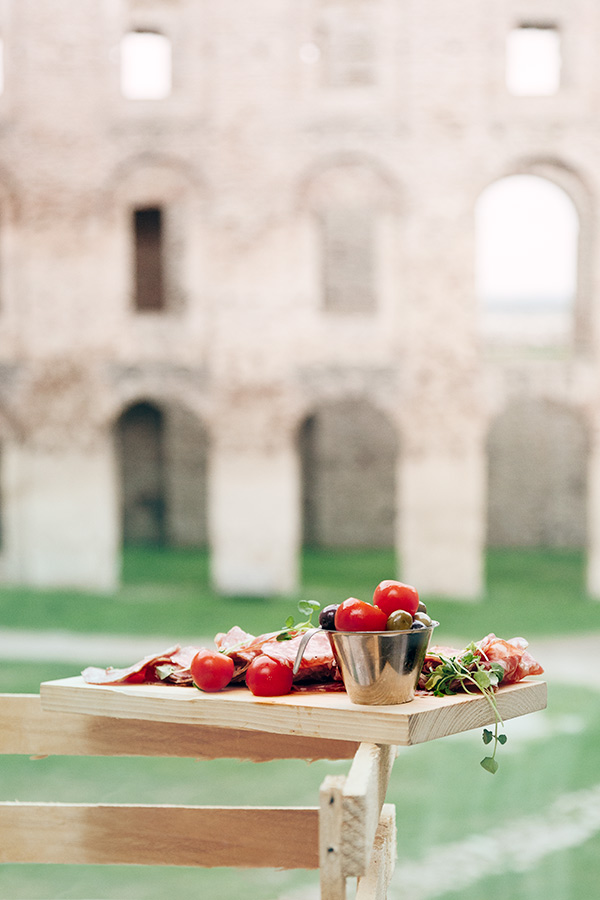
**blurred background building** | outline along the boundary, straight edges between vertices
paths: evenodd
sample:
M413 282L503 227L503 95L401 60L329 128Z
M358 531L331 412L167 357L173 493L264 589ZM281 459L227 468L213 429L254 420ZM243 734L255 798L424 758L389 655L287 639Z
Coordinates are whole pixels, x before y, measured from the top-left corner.
M600 6L592 0L253 0L36 0L4 0L0 5L0 418L2 542L0 576L5 582L110 589L118 582L122 542L210 547L213 578L220 591L249 594L293 591L298 585L300 547L396 547L399 573L424 591L473 598L482 593L485 544L587 548L589 590L600 596L600 416L597 211L600 185Z

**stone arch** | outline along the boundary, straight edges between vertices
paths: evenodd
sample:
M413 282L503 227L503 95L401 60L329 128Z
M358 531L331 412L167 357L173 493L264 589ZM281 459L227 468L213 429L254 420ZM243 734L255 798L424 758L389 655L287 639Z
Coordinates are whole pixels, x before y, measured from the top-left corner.
M587 462L589 434L583 417L576 409L545 398L513 398L491 424L488 436L488 510L487 539L490 546L568 547L581 548L586 545Z
M541 179L559 189L570 203L576 215L578 228L576 238L576 281L571 311L571 333L569 343L572 348L579 352L587 347L590 333L592 285L592 249L593 203L592 193L585 179L572 167L560 160L540 157L517 160L503 169L496 177L482 185L474 205L476 210L487 190L507 179L517 176L530 176Z
M150 544L183 547L204 547L207 543L207 474L209 443L208 431L201 419L176 402L147 396L129 401L116 420L114 428L117 463L120 480L121 512L124 544Z
M302 475L303 544L324 547L392 547L394 543L396 461L398 449L396 433L388 418L366 398L329 399L318 405L304 418L299 430L299 451Z

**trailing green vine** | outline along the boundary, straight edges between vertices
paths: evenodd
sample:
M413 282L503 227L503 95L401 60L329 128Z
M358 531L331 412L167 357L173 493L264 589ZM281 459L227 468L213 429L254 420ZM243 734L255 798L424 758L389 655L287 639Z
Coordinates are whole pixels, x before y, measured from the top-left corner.
M493 742L493 753L483 758L480 763L485 770L494 775L499 768L496 758L497 747L506 743L507 739L506 735L498 731L499 724L504 726L495 699L495 689L502 680L505 671L500 664L483 660L480 651L473 642L458 656L449 657L439 654L440 664L430 672L425 688L438 696L450 695L462 691L469 693L479 692L484 695L494 714L494 731L483 728L483 743L487 746Z

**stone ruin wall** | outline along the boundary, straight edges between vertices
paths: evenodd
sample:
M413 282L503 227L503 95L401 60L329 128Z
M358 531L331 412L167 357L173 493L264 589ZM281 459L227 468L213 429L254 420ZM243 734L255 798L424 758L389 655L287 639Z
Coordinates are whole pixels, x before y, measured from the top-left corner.
M118 577L121 493L114 437L118 417L134 403L152 402L166 414L173 535L179 543L212 542L214 578L225 589L292 589L297 582L297 552L302 538L347 544L393 542L404 575L433 591L474 596L482 589L481 553L487 536L494 543L588 546L591 587L600 589L600 530L596 524L597 444L597 236L593 228L599 178L600 9L590 0L563 5L554 0L464 0L451 4L389 0L254 0L250 3L179 0L63 0L60 11L30 0L6 1L0 9L6 84L0 100L0 406L2 414L3 577L8 580L111 586ZM575 340L553 357L491 352L481 341L474 284L474 207L486 185L513 173L542 174L565 189L579 210L581 255ZM521 21L556 21L564 34L565 84L554 98L515 98L505 93L503 69L505 33ZM169 35L173 56L173 92L165 101L131 101L120 96L118 50L122 33L140 27ZM166 309L156 315L132 310L131 209L164 208ZM338 289L323 268L323 241L343 222L359 244L367 222L375 236L372 253ZM542 529L535 509L514 506L523 491L514 473L525 428L539 422L557 452L531 448L522 478L537 479L539 497L554 491ZM309 422L323 422L309 449L322 460L313 483L303 489L301 449ZM345 411L353 408L360 434L377 429L381 465L373 468L369 440L357 441ZM347 531L365 496L375 497L376 522ZM360 495L344 483L344 461L364 474ZM337 46L343 34L359 35L355 58ZM95 527L80 527L88 509L96 509ZM301 515L313 505L312 538ZM307 49L317 46L320 60L307 61ZM317 487L328 467L333 474L328 486ZM360 291L365 264L374 270ZM199 452L190 456L189 433Z

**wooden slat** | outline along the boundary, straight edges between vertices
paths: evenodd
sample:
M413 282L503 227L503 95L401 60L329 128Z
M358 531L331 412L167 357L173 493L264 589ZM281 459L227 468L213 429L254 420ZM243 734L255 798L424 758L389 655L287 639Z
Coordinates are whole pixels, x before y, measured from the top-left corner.
M346 900L346 879L343 869L343 791L346 779L343 775L334 776L330 775L325 777L320 790L320 814L319 847L321 900Z
M201 759L233 758L258 762L276 759L351 759L358 748L358 742L326 740L298 735L266 735L261 732L196 725L87 716L71 713L42 711L39 695L21 694L0 694L0 754L26 754L32 756L57 755L190 757Z
M395 868L396 856L396 838L395 807L391 804L384 804L375 838L370 862L365 876L358 879L358 886L356 894L356 900L386 900L388 887Z
M367 870L371 856L375 835L379 826L381 811L383 807L397 748L385 745L362 744L355 757L343 789L342 872L347 876L363 876Z
M419 697L408 703L392 706L360 706L352 704L345 693L292 694L274 698L256 698L243 688L234 688L213 694L204 694L191 688L162 685L104 686L86 685L80 677L41 684L42 706L49 711L86 713L91 715L141 719L147 721L167 721L226 728L234 723L237 729L259 731L271 734L293 734L330 739L404 745L418 743L489 724L495 718L486 699L480 695L460 695L438 698L429 696ZM546 708L546 686L544 682L522 682L498 690L496 697L503 718L507 719Z
M102 805L0 802L0 862L84 864L111 864L264 867L316 869L318 865L318 808L243 808L124 805Z

